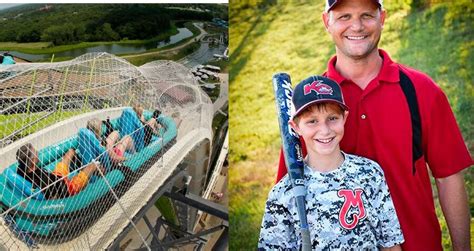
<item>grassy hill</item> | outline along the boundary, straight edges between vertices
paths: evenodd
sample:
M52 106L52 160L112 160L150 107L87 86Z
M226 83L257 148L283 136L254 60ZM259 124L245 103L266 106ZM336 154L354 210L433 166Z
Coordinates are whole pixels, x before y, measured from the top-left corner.
M229 4L231 61L230 68L230 139L231 148L229 157L231 162L229 190L232 195L230 202L230 250L250 250L256 247L266 197L275 180L280 144L271 80L272 74L283 71L290 73L295 84L311 74L321 74L326 68L327 61L336 51L321 21L321 13L324 7L322 1L284 1L233 1ZM470 0L463 0L442 4L428 5L423 9L412 9L408 4L396 3L402 1L385 1L388 15L382 36L380 47L388 51L394 60L425 72L431 76L446 93L471 153L474 149L474 89L473 85L474 63L474 8ZM471 214L474 215L473 170L466 174L466 183L470 192L470 202ZM441 218L445 248L450 246L446 225Z

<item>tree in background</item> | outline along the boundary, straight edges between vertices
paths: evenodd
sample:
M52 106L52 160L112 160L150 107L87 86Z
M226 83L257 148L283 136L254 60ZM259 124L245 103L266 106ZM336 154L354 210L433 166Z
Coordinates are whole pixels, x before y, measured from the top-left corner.
M118 33L113 30L110 23L104 23L103 25L98 27L95 34L95 40L100 41L115 41L120 40L120 36Z
M21 42L39 42L41 38L41 32L38 30L34 28L24 28L24 29L17 31L16 40L16 41Z
M70 23L64 23L66 24L51 26L42 32L44 33L41 36L41 40L51 42L55 45L61 45L74 43L79 41L84 38L85 30L83 26L79 25L74 25Z

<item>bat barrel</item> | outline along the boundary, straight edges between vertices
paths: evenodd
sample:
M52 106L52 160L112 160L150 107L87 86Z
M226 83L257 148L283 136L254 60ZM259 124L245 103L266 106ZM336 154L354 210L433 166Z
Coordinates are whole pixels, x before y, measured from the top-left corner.
M285 73L278 73L273 76L273 87L274 89L280 130L283 146L285 161L292 186L293 193L295 197L298 214L300 221L300 230L302 238L302 251L311 250L311 244L305 208L305 200L306 190L304 184L304 166L301 148L301 144L298 136L288 124L291 114L292 100L291 102L292 93L291 80L289 75Z

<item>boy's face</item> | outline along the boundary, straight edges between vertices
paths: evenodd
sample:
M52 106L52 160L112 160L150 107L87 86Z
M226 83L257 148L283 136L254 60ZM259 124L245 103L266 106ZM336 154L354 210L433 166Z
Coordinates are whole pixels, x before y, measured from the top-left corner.
M344 126L348 113L348 111L341 112L341 108L336 104L328 103L326 105L319 108L315 105L311 105L307 110L298 115L297 122L293 120L290 123L297 133L303 137L309 154L315 154L321 156L328 156L332 154L339 154L340 149L339 144L343 137L344 133Z
M32 151L31 162L31 166L29 168L30 171L35 171L37 165L39 161L38 154L38 152L33 147Z

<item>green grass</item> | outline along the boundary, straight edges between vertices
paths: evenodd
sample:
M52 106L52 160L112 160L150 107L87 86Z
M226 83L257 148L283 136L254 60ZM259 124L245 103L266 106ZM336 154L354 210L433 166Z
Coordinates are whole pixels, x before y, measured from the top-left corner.
M322 23L320 14L324 7L323 1L316 4L312 1L284 1L259 0L253 1L232 2L229 6L230 16L230 49L231 53L230 72L230 110L229 121L231 130L229 159L231 163L229 189L232 195L230 201L231 229L230 250L255 250L267 194L274 182L280 146L280 141L271 80L273 74L279 72L287 72L291 74L294 84L310 75L323 73L327 66L327 61L335 52L334 46ZM474 151L474 88L472 83L474 68L474 54L473 5L467 0L432 6L423 11L411 10L408 5L386 1L385 6L389 11L379 47L387 50L394 60L427 73L437 82L446 93L470 151ZM466 176L466 185L470 195L470 209L474 211L474 191L472 170ZM446 248L450 247L447 230L443 227L443 242ZM268 178L256 174L267 174Z
M31 114L23 113L7 115L0 115L0 124L7 123L5 126L0 126L0 138L6 137L13 132L38 119L47 113L45 112L41 112L37 113L29 113ZM30 134L40 130L56 123L59 121L84 113L81 111L64 111L60 112L56 112L45 118L40 120L33 125L28 127L18 135L21 137L24 137Z
M199 49L200 45L200 43L198 42L194 42L182 48L169 52L158 53L146 55L139 55L126 59L135 66L139 66L151 61L158 60L174 60L172 61L178 60L186 56Z
M6 50L8 51L13 50L18 51L25 52L29 50L41 50L46 48L50 46L52 44L49 42L37 42L27 43L7 42L0 42L0 48L2 48L2 50Z
M32 54L45 54L56 53L76 49L91 47L100 45L115 44L143 44L147 40L124 40L120 41L110 41L88 42L83 42L75 44L54 46L51 46L51 43L47 42L27 43L4 42L0 42L0 46L4 50L12 51L13 50L25 53Z
M211 65L215 66L220 67L222 73L228 73L229 71L229 61L227 61L220 59L222 60L213 60L206 63L204 65L208 64Z
M276 176L273 167L277 165L277 161L270 152L262 152L262 158L258 160L253 160L243 161L236 163L231 163L231 168L229 168L229 174L230 180L228 184L229 193L231 194L229 204L229 211L230 237L229 250L255 250L257 246L258 236L262 219L266 199L269 191L275 181ZM231 128L229 135L231 137L235 129Z
M220 85L218 84L217 83L213 89L209 89L204 87L201 87L204 92L209 96L212 102L215 102L219 96L220 90ZM210 82L209 82L207 83L212 83Z

